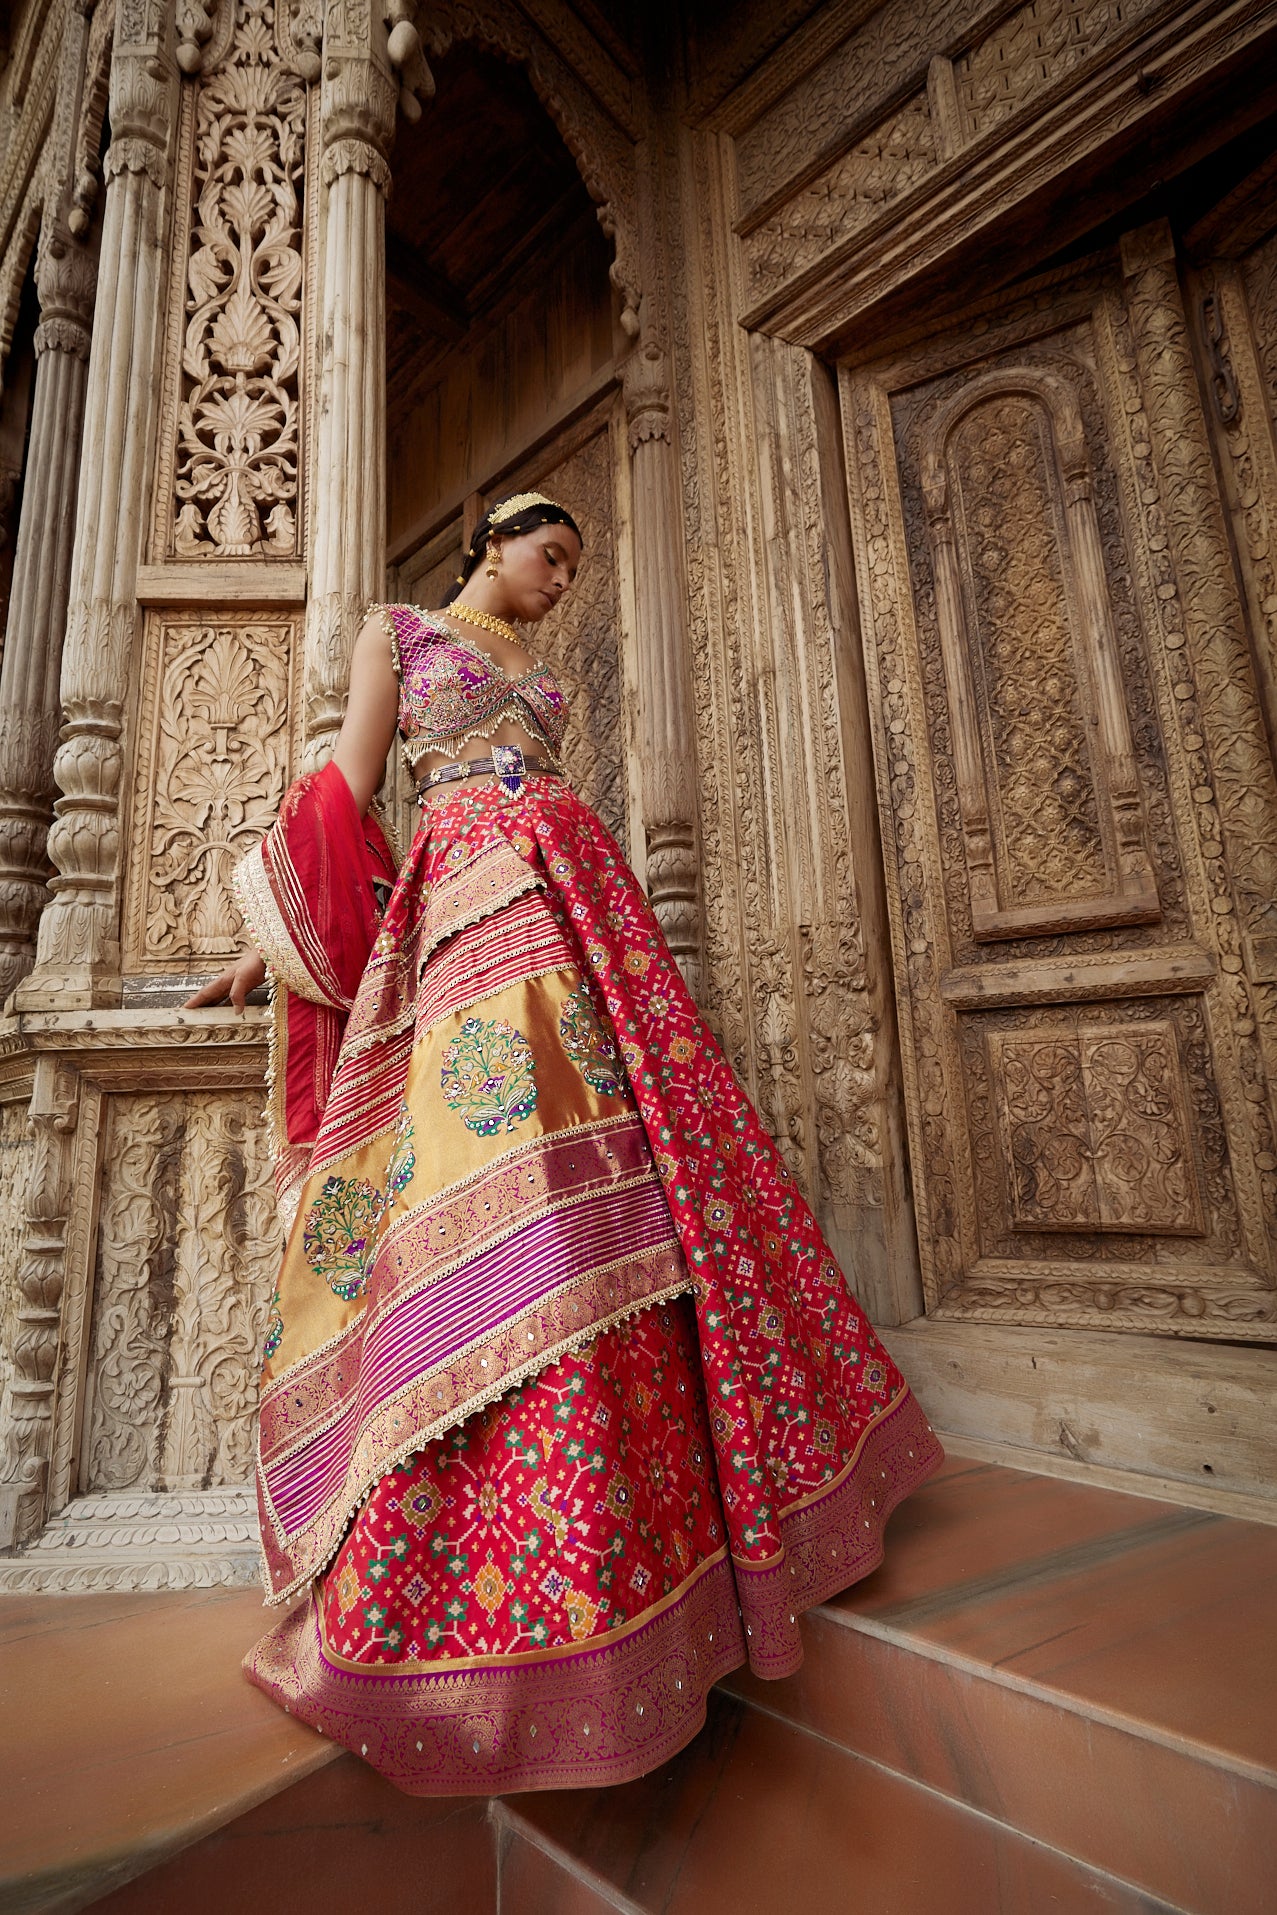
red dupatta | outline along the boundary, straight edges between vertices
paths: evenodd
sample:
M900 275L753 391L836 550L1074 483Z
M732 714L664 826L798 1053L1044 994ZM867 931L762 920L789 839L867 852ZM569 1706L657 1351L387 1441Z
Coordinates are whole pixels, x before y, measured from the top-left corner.
M269 1107L274 1130L276 1194L286 1223L291 1222L327 1101L347 1020L397 874L396 861L381 825L371 813L362 817L344 776L331 761L318 772L304 775L290 785L269 835L239 864L233 881L249 936L267 961L272 981L273 1025Z

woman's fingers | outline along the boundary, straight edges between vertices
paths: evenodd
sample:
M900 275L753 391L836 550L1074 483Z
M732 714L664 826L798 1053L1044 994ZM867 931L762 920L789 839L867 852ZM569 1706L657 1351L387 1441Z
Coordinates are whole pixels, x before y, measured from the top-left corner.
M232 1001L241 1012L244 1008L248 994L264 982L267 968L264 960L259 953L253 951L244 954L235 970L235 979L231 992Z
M184 1003L183 1008L199 1008L222 1002L232 993L238 967L232 967L200 988Z
M247 952L232 966L198 990L187 1001L182 1008L201 1008L229 1000L237 1011L243 1012L248 995L264 981L266 976L266 964L258 952Z

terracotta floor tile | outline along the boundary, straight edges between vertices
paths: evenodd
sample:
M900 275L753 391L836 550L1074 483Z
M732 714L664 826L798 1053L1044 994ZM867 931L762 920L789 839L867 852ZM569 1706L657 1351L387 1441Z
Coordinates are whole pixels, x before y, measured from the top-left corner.
M1158 1904L902 1780L736 1703L717 1698L704 1737L666 1768L624 1789L576 1800L531 1796L512 1798L510 1806L642 1908L668 1915L792 1915L868 1915L869 1911L908 1915L1074 1915L1101 1909L1146 1915Z
M496 1848L485 1800L452 1798L434 1801L405 1796L352 1755L345 1755L151 1871L93 1904L94 1915L235 1915L268 1908L272 1915L327 1915L331 1911L367 1908L389 1912L411 1906L414 1915L493 1915L496 1908Z
M233 1817L279 1787L283 1775L303 1775L336 1754L333 1745L271 1704L239 1675L240 1658L268 1621L256 1590L199 1590L164 1595L47 1597L34 1615L26 1599L0 1600L0 1783L6 1801L22 1801L21 1817L6 1817L0 1836L0 1882L60 1868L98 1876L104 1889L119 1858L141 1849L158 1855Z
M1172 1749L1008 1685L816 1614L806 1621L807 1658L802 1671L780 1683L763 1683L740 1672L728 1680L731 1689L850 1748L1181 1907L1230 1915L1268 1915L1270 1884L1277 1879L1277 1790L1238 1776L1190 1752Z
M911 1637L1044 1684L1085 1702L1152 1724L1166 1734L1199 1742L1236 1759L1277 1770L1277 1529L1203 1515L1194 1526L1089 1564L1076 1564L1056 1577L1034 1580L922 1617L880 1612L878 1619L902 1637Z
M500 1865L500 1915L617 1915L618 1901L611 1896L605 1897L518 1833L508 1834Z
M984 1586L1069 1550L1095 1544L1119 1547L1127 1532L1178 1524L1184 1514L1173 1506L1049 1477L951 1458L943 1469L907 1499L889 1520L884 1564L833 1602L861 1613L873 1613L933 1597L965 1583Z

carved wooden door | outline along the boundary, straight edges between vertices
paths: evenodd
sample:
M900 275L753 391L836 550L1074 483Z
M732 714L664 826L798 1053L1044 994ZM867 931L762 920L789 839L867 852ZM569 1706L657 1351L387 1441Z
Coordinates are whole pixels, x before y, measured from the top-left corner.
M1117 260L865 369L844 369L842 387L921 1252L929 1314L1009 1323L1122 1328L1249 1339L1272 1332L1277 1274L1277 1174L1272 1095L1277 1063L1277 793L1244 603L1217 481L1189 319L1168 228L1128 234Z

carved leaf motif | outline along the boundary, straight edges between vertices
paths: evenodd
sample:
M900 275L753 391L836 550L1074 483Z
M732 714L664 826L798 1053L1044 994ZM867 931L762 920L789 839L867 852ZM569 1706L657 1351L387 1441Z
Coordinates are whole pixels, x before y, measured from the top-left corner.
M187 280L187 324L183 345L172 546L179 557L289 555L295 551L298 478L298 379L303 278L301 250L306 102L302 80L276 49L273 0L237 0L235 28L226 59L199 87L196 111L194 202Z
M121 1095L110 1102L106 1143L101 1235L89 1364L85 1489L207 1489L245 1482L251 1473L258 1355L279 1248L268 1153L252 1092L191 1100Z
M141 764L135 843L146 860L132 887L132 963L194 965L231 954L237 947L238 914L228 884L234 865L268 828L285 784L288 755L288 693L292 621L260 619L215 627L157 622L147 650L156 672L151 693L153 752Z

